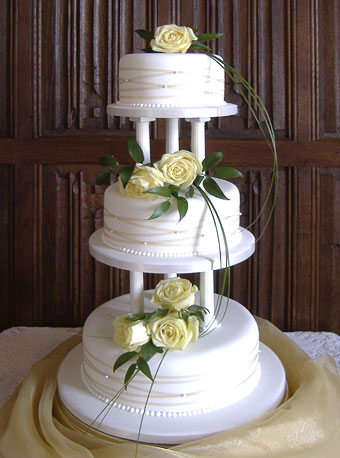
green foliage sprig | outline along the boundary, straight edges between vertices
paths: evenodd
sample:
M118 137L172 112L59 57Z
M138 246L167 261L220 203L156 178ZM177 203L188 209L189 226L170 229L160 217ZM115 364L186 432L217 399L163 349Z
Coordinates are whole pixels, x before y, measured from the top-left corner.
M220 187L214 178L221 178L228 179L238 177L242 177L242 173L235 168L223 165L219 165L223 157L223 152L215 152L207 155L202 162L202 173L198 174L192 185L186 188L182 188L178 186L166 184L165 186L159 186L149 189L146 193L152 194L166 199L157 206L152 214L148 219L150 220L158 218L165 214L171 208L171 199L175 199L180 221L184 218L188 210L188 199L194 196L195 187L202 185L209 194L220 199L229 200ZM98 175L96 183L100 185L109 183L111 174L114 173L119 174L125 189L133 173L135 165L129 166L122 166L117 173L116 168L119 164L118 160L112 156L104 156L100 158L99 163L105 167ZM144 159L143 151L137 142L134 139L128 138L128 151L131 158L137 163L142 163Z
M137 360L129 366L125 375L124 382L124 387L126 389L131 380L136 376L139 371L143 373L148 378L153 382L154 381L148 363L151 358L157 353L162 354L164 350L164 348L156 346L153 343L152 340L140 346L138 351L128 351L120 355L115 362L113 368L113 372L114 372L126 363L133 359ZM162 308L158 308L152 312L145 312L130 314L125 317L125 320L132 324L141 322L142 320L145 325L154 318L164 317L171 311L168 309ZM184 320L184 321L188 327L189 316L196 317L199 321L204 322L204 315L209 312L205 307L197 305L192 305L184 309L178 311L178 317Z
M124 165L118 168L120 165L118 160L113 156L102 156L99 160L99 164L104 167L97 176L96 180L96 184L99 185L109 184L111 175L113 174L117 175L119 174L122 181L123 187L125 188L133 173L135 165ZM139 144L133 139L129 137L128 142L128 153L135 163L143 163L144 159L144 155L142 150Z

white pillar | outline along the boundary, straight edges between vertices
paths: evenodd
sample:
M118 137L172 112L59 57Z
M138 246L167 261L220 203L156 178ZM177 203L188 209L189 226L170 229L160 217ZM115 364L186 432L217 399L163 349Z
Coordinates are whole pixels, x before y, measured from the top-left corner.
M168 273L164 274L164 279L168 279L177 277L177 273Z
M210 121L210 118L190 118L185 120L191 122L191 150L196 156L201 163L205 157L205 122Z
M200 305L205 307L210 311L206 318L208 322L213 318L214 314L214 270L209 271L200 273Z
M144 289L143 272L135 271L130 271L130 305L131 313L140 313L144 312Z
M175 152L179 150L179 120L176 118L169 118L171 119L166 119L166 153L171 153Z
M150 131L149 126L150 122L155 120L155 118L146 118L140 117L138 118L130 118L130 122L131 121L136 123L136 140L139 145L143 151L144 155L144 164L147 164L151 162L150 153Z

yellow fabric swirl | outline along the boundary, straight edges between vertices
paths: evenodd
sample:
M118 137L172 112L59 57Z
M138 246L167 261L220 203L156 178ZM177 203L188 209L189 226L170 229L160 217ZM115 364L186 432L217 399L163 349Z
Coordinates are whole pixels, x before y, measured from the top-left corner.
M190 48L192 41L198 40L194 33L190 27L180 26L174 24L170 24L157 27L154 37L154 39L150 42L150 46L154 52L175 53L184 53Z
M199 173L202 173L202 165L193 153L185 150L181 150L177 152L164 154L161 158L162 159L153 165L163 174L166 183L185 188L191 185Z
M142 321L129 322L125 319L128 315L116 317L113 321L114 331L114 341L121 347L129 351L134 351L146 343L150 341L150 336L147 329L144 325Z
M132 175L125 188L124 189L120 176L119 179L119 189L122 195L133 198L151 199L155 199L155 196L146 192L147 191L152 188L164 185L164 178L161 172L157 169L153 167L147 166L141 164L137 164Z
M154 304L173 311L178 311L184 308L186 308L194 304L195 296L195 292L199 290L196 285L193 285L189 280L178 277L162 280L157 285L153 295L151 301Z
M164 317L157 317L151 320L147 325L152 336L152 341L155 346L166 348L172 350L184 350L189 343L197 341L199 330L198 318L190 316L188 320L188 325L183 319L179 317L177 312L171 312Z

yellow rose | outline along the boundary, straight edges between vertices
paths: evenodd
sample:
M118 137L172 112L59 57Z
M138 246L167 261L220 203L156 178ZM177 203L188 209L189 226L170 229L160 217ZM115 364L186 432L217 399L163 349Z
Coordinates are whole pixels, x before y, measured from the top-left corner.
M162 172L165 182L184 188L190 186L193 182L198 174L202 172L202 165L193 153L185 150L181 150L177 152L164 154L159 161L154 164L155 167Z
M135 351L139 347L150 341L150 336L148 328L144 325L142 321L138 321L130 322L125 320L127 315L117 317L113 320L114 334L113 338L117 345L129 351Z
M188 50L191 45L191 42L197 40L197 38L194 33L190 27L183 27L172 24L158 27L157 28L155 33L154 38L150 43L152 50L156 52L175 53L184 53Z
M146 193L149 189L160 186L164 186L164 178L161 172L157 169L153 167L147 166L141 164L137 164L132 175L125 188L124 188L120 178L119 179L119 188L122 195L133 198L154 199L155 195Z
M197 317L190 316L188 320L188 324L181 318L179 318L177 312L171 312L164 317L152 319L147 325L150 331L153 344L158 347L161 347L173 350L184 350L189 343L197 341L199 332L199 323Z
M153 295L151 301L154 304L173 311L178 311L184 308L187 308L194 304L195 297L195 293L198 289L196 285L192 285L191 281L178 277L162 280L157 285Z

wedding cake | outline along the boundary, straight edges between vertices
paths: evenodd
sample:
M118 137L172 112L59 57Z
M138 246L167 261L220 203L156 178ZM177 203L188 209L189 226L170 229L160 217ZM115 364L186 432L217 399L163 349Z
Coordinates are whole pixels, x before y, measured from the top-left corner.
M118 180L107 188L104 195L104 226L90 237L90 252L96 259L109 265L130 269L130 294L113 299L94 310L85 323L82 346L66 359L59 372L59 397L69 412L84 423L109 435L162 444L180 443L233 427L253 419L278 405L285 394L285 372L277 356L259 342L259 333L255 319L242 304L214 292L213 270L225 268L250 256L254 250L254 237L240 226L240 193L235 185L220 178L231 173L224 166L218 167L220 157L215 154L204 160L197 157L196 151L184 151L173 147L179 143L178 132L171 121L167 130L166 153L154 164L141 160L148 152L148 130L139 130L145 108L155 107L159 114L163 107L176 119L186 116L183 107L201 107L203 120L206 107L224 106L224 68L208 55L184 53L196 38L191 29L171 25L158 29L151 44L158 53L128 55L121 58L119 68L119 102L108 107L111 114L120 113L121 106L135 116L138 109L137 139L144 148L136 164L125 177L122 169ZM143 272L164 273L164 279L157 284L155 290L144 291ZM180 274L200 271L199 288ZM193 124L194 146L204 144L204 129L196 130ZM180 53L158 51L164 43L176 42ZM94 423L101 411L106 413ZM137 434L142 421L141 435Z

